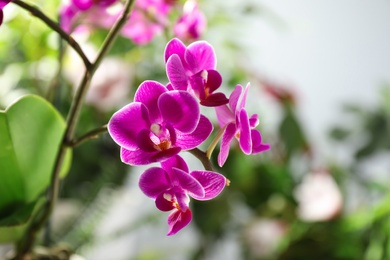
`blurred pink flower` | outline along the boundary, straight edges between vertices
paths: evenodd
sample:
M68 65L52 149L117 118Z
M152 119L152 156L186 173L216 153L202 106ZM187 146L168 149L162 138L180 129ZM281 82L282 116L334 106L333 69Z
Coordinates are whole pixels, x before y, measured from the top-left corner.
M245 241L249 249L249 253L253 259L257 259L270 258L277 248L279 244L282 240L287 231L286 225L281 221L276 219L266 218L259 218L249 224L246 229L244 235Z
M189 0L184 4L183 9L183 14L179 19L174 27L174 32L175 36L185 41L189 41L198 40L205 30L207 25L207 20L203 13L199 10L197 1Z
M116 57L106 57L102 62L92 79L89 91L87 93L85 102L104 112L119 108L128 103L130 99L129 97L130 89L133 78L132 68L130 64ZM72 87L76 88L81 80L85 70L84 65L76 53L72 50L65 61L64 74L67 80L71 83ZM83 42L80 43L87 56L91 59L96 57L97 51L93 45Z
M63 29L69 33L75 30L90 29L96 27L110 29L121 14L123 5L116 0L107 0L103 1L89 0L73 0L71 3L63 6L60 12L60 22ZM149 43L155 35L163 32L168 20L168 15L171 9L173 3L162 0L137 0L135 4L129 20L124 26L121 32L122 35L129 38L135 43L141 45Z
M343 205L343 201L341 191L329 172L325 170L319 170L311 172L305 176L301 184L295 189L295 196L299 204L297 213L299 218L305 221L313 222L318 221L326 221L332 219L340 213Z

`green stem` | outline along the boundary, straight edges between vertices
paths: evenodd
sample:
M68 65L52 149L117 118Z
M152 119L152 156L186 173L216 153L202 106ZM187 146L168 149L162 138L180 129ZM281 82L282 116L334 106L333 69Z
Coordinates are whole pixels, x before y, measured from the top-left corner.
M68 145L72 147L75 147L88 140L94 139L98 137L101 134L107 132L107 125L105 125L98 128L92 130L88 132L79 138L75 139L72 140Z
M205 170L210 171L214 171L214 170L210 161L205 152L204 152L197 148L192 149L187 151L189 152L193 155L198 159L200 160L203 165L205 169Z
M91 65L91 63L77 42L69 35L64 31L62 29L59 25L47 16L41 11L38 8L19 0L14 0L11 2L28 11L34 16L38 18L42 21L49 27L56 32L76 51L83 61L86 67L89 68Z
M51 179L51 183L49 187L46 203L35 217L28 228L24 236L18 245L16 259L23 259L30 253L35 241L37 233L47 221L50 216L56 202L58 195L60 177L59 177L62 167L67 149L69 149L69 144L73 142L72 140L79 118L83 101L94 73L99 66L103 58L109 50L123 26L129 18L134 0L127 0L124 10L121 16L110 31L104 42L95 62L89 66L86 66L86 71L83 78L73 99L67 120L66 128L63 140L57 156ZM16 0L17 4L25 5L22 1ZM56 24L53 21L52 24Z
M219 130L217 134L213 140L210 144L207 150L206 151L206 155L208 159L210 159L213 151L221 138L227 126L226 124L224 127Z

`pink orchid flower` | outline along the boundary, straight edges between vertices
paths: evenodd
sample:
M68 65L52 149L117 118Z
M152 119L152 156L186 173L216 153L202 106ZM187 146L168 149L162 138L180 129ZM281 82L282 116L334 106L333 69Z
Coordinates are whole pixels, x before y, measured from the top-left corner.
M123 162L132 165L143 165L155 162L163 161L177 154L182 150L187 150L195 148L208 138L213 128L211 123L207 118L200 114L199 106L193 96L184 91L169 91L166 87L159 83L154 81L145 81L140 85L135 94L134 101L118 111L113 115L108 124L108 132L116 143L121 146L121 158Z
M228 100L223 93L212 93L219 88L222 82L222 77L216 70L216 56L213 47L208 43L204 41L198 41L193 43L186 47L183 42L176 38L173 38L167 45L165 49L165 54L166 70L168 78L173 89L187 91L191 93L200 100L201 105L212 107L227 104Z
M210 171L195 171L189 172L188 166L182 158L177 155L161 163L162 168L158 167L153 167L145 171L141 176L139 182L139 186L143 193L149 197L155 199L156 207L162 211L169 211L173 210L168 217L169 230L167 236L173 235L189 224L192 219L192 213L189 207L190 197L199 200L209 200L218 196L226 185L226 178L222 175L218 173Z
M218 121L222 129L225 129L222 138L220 148L220 152L218 156L218 163L220 167L225 163L228 156L231 142L234 137L238 140L241 149L246 155L259 153L271 149L269 144L262 143L262 138L260 132L254 128L259 124L258 115L255 114L249 117L245 107L247 93L251 84L248 83L245 89L245 91L241 85L237 85L235 89L231 94L229 100L229 105L220 106L215 108Z

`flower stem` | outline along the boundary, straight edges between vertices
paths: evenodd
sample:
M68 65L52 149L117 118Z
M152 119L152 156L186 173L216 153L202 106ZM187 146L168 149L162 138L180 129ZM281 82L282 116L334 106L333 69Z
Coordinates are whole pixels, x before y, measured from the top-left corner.
M200 160L203 165L205 169L205 170L210 171L214 171L214 170L210 161L205 152L204 152L197 148L192 149L187 151L189 152L193 155Z
M98 137L101 134L107 132L107 125L104 125L100 127L92 130L88 132L79 138L75 139L72 140L68 145L72 147L75 147L88 140L94 139Z
M65 157L66 152L69 147L69 143L72 143L72 139L78 122L85 95L87 91L93 75L99 66L103 58L107 53L120 32L120 30L129 18L133 4L135 0L127 0L122 14L110 31L103 44L95 62L89 66L86 65L86 71L78 89L73 99L71 107L67 118L67 122L63 140L58 153L52 175L47 197L47 201L34 218L17 247L17 255L15 259L23 259L30 253L35 241L37 233L43 226L49 218L58 197L59 183L60 179L59 177ZM60 28L46 16L41 16L51 21L49 24L55 25L51 28ZM22 6L28 6L28 5L18 0L13 1ZM61 30L54 30L58 32L64 32ZM38 12L39 16L42 13Z
M76 51L83 61L86 67L89 68L91 65L91 63L77 42L59 26L59 24L55 22L36 7L19 0L14 0L11 2L28 11L34 16L38 18L42 21L49 27L53 30L55 31Z
M224 127L219 130L217 134L213 140L210 144L207 150L206 151L206 155L208 159L210 159L213 151L221 138L222 137L225 130L227 126L226 124Z

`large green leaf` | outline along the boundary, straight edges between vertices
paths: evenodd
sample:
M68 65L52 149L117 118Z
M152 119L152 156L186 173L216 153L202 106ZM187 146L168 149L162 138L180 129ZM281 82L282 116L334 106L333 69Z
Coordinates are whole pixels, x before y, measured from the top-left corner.
M25 225L30 218L33 211L34 205L40 195L42 195L50 183L51 175L55 162L57 154L61 144L65 128L64 120L52 105L39 96L29 95L20 99L5 111L0 111L0 230L0 243L17 239L19 233L20 227ZM69 169L72 151L68 150L62 170L62 176Z

